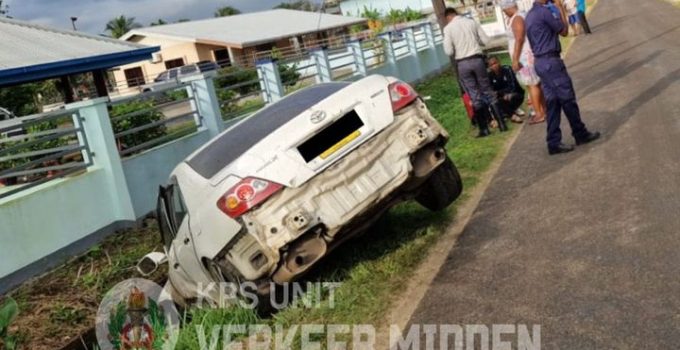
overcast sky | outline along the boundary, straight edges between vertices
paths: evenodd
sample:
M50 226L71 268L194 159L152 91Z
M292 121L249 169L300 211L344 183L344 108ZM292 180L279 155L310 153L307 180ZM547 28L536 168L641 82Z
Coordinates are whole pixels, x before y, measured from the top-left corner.
M76 24L78 29L94 34L103 34L106 23L112 18L122 14L128 16L135 17L137 22L145 26L159 18L172 22L181 18L200 19L212 17L216 8L224 6L232 6L244 12L250 12L269 9L282 2L288 2L291 0L4 0L4 3L9 5L9 15L14 18L56 27L71 29L70 16L78 17ZM313 0L316 4L321 0Z

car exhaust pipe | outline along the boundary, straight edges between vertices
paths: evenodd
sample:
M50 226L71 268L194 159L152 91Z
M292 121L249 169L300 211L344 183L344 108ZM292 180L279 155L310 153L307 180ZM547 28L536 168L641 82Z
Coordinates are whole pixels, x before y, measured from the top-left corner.
M301 274L310 268L316 262L325 255L328 249L326 241L322 238L321 234L323 230L319 225L311 230L302 237L291 244L284 256L282 264L272 277L273 281L277 283L281 283L288 282L294 279L297 275Z

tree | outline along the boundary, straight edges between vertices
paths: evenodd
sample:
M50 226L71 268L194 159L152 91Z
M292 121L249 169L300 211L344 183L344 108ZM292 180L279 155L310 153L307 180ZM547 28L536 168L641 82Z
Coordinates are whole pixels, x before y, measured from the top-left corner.
M175 22L177 23L181 23L190 22L191 20L187 18L183 18L179 19Z
M108 31L113 38L120 38L126 33L133 29L142 27L139 23L135 22L135 17L128 17L121 15L113 19L108 22L106 26L106 31Z
M0 16L7 16L7 15L9 12L9 5L3 4L3 0L0 0Z
M225 6L217 9L214 14L215 17L224 17L228 16L237 15L241 13L241 11L233 7L229 6Z
M155 26L164 25L168 23L168 22L164 20L159 18L157 21L153 22L150 23L150 26Z
M308 0L300 0L293 2L283 2L273 8L278 9L287 9L304 11L315 12L318 8Z

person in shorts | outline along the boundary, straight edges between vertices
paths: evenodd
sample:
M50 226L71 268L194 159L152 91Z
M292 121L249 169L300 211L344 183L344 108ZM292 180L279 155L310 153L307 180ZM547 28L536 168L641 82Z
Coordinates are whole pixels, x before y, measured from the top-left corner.
M530 102L535 111L529 120L529 124L536 124L545 121L546 115L545 101L543 95L540 83L540 79L534 68L534 56L531 48L526 36L525 23L524 18L525 14L519 10L516 0L501 0L500 4L501 8L507 17L507 35L509 47L508 48L512 61L512 68L516 75L517 79L521 84L526 86L529 92Z

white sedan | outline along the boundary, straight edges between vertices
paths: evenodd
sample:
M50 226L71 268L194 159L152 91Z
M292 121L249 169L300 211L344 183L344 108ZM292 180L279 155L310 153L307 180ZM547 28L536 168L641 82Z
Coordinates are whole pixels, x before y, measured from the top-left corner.
M169 280L167 286L180 304L198 298L202 287L216 282L255 283L259 294L270 293L272 286L295 280L342 242L366 229L392 206L405 200L414 199L430 210L442 210L454 201L462 191L460 175L444 149L449 135L431 115L425 104L411 86L394 78L374 75L353 83L343 82L319 84L297 92L275 102L217 136L177 166L166 186L161 187L157 211L165 252L152 254L143 259L138 266L143 273L153 272L159 263L169 261Z

